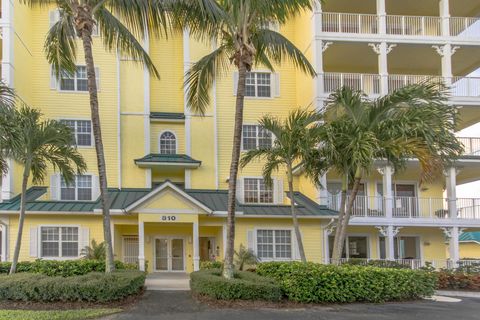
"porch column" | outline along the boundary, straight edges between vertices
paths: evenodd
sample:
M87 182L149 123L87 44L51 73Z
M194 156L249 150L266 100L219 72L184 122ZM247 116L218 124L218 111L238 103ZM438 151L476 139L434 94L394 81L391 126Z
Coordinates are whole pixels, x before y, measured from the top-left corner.
M395 260L395 248L394 244L395 232L394 227L391 225L390 224L387 228L387 242L388 246L387 253L387 260L391 260L391 261Z
M393 168L389 165L384 166L386 167L381 168L378 170L381 175L382 173L382 179L384 203L385 217L389 219L392 219L393 215L393 201L392 182Z
M144 226L144 222L140 221L138 226L139 232L139 258L138 256L139 263L139 267L140 271L146 271L145 268L145 241Z
M386 34L386 9L385 0L376 0L376 7L378 19L379 34Z
M449 21L450 19L450 15L449 0L440 0L439 3L439 10L441 19L441 27L442 35L445 36L450 36L450 25Z
M320 181L320 185L318 186L319 190L319 204L327 206L328 204L328 198L327 179L326 174L325 174L321 176Z
M0 224L1 232L2 230L1 239L1 252L0 261L2 262L7 261L8 257L7 252L8 249L7 244L7 235L8 229L6 225L4 224Z
M452 57L455 53L460 47L456 46L452 46L451 44L440 45L440 46L436 45L432 46L441 57L442 76L445 83L449 87L452 83L452 79L453 75L452 70Z
M448 206L449 218L453 219L457 219L457 207L456 184L456 176L457 172L455 167L449 167L446 171L446 186Z
M222 229L222 238L223 244L222 242L223 250L223 260L224 260L226 255L227 239L227 223L224 223Z
M314 30L312 51L313 49L313 65L316 71L317 75L314 82L314 92L316 100L315 102L316 104L315 106L317 110L321 110L324 106L323 100L325 92L324 91L324 80L323 61L323 57L324 45L323 41L318 38L322 33L322 7L320 1L316 1L314 5L313 15L311 20L312 26L312 30Z
M323 259L325 264L330 264L330 248L329 237L334 234L336 226L336 222L333 219L324 227L323 232Z
M388 82L388 62L387 55L391 52L393 48L397 46L396 44L387 44L385 41L380 43L370 43L368 44L378 56L378 72L380 76L380 91L381 95L385 95L389 93Z
M193 255L194 271L198 271L200 269L199 242L199 227L198 222L194 222L193 225Z
M450 258L452 262L452 267L455 268L458 266L459 256L459 228L455 226L456 227L451 227L450 232L449 248L450 254Z

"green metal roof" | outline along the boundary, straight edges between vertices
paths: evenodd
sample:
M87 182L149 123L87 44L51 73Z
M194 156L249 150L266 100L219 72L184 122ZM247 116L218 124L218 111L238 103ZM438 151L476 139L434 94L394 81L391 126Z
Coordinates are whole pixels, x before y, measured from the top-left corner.
M478 242L480 245L480 232L465 232L460 235L459 240L461 242Z
M167 163L190 164L201 164L201 161L197 160L194 159L187 155L183 154L157 154L151 153L139 159L134 159L135 163Z
M185 115L182 113L161 112L160 112L151 112L150 114L150 118L156 120L183 120L185 119Z
M46 193L47 187L32 187L27 190L27 211L42 212L74 212L87 213L101 208L99 199L92 201L50 201L36 200ZM226 212L227 208L228 190L184 189L186 193L214 211L219 211ZM110 205L111 209L121 210L126 208L143 197L154 190L145 188L131 188L117 189L112 188L108 189ZM261 215L274 216L290 216L290 206L269 204L264 205L250 204L241 204L237 202L237 211L242 212L244 216L257 216ZM297 212L301 216L330 216L335 215L338 213L316 203L301 193L296 191L295 195ZM0 203L0 211L18 211L20 207L20 197L19 195L9 200Z

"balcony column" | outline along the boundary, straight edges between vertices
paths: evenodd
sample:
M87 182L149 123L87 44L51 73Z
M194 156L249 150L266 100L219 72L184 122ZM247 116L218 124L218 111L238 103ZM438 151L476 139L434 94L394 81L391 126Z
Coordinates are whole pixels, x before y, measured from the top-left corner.
M446 177L446 187L448 206L449 218L453 219L457 219L457 207L456 184L456 176L457 172L456 168L452 166L452 167L447 168L445 173Z
M12 159L7 159L6 164L7 162L7 173L5 174L1 177L0 196L0 202L2 202L2 200L7 200L12 198L13 196L13 175L12 171L13 167L13 163Z
M328 198L327 179L326 174L325 174L321 176L320 181L320 185L318 186L319 192L319 204L327 206L328 204Z
M387 219L393 219L393 201L392 178L394 171L390 165L387 165L382 168L379 168L378 171L382 176L382 182L384 202L384 210L385 210L384 214Z
M439 3L439 9L441 20L441 27L442 35L445 36L450 36L450 22L449 24L450 18L450 13L449 0L440 0Z
M389 93L388 84L388 55L397 44L387 44L385 41L380 43L370 43L368 44L378 56L378 72L380 76L380 91L381 95L385 95Z
M199 226L198 222L193 222L193 270L196 271L200 270L200 260L199 251L200 253L199 246Z
M378 29L379 34L386 34L386 9L385 0L376 0L376 8L378 19L378 23L379 31Z
M140 221L138 226L139 234L139 258L138 256L139 270L142 271L146 271L145 268L145 239L144 222Z
M452 84L452 79L453 75L452 70L452 57L455 53L460 47L456 46L452 46L451 44L444 44L446 45L436 46L438 45L432 46L441 57L442 76L446 85L449 86Z
M449 242L450 258L455 269L458 266L459 256L459 228L455 226L450 229L450 240Z
M391 261L395 260L395 242L394 240L397 235L402 227L401 227L390 225L386 226L377 226L375 227L379 230L380 234L384 236L386 240L385 242L386 246L386 259Z

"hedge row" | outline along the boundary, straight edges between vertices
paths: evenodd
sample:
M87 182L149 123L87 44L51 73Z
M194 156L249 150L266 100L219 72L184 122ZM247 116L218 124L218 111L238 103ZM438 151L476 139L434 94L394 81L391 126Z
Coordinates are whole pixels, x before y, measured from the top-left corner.
M17 263L17 272L20 273L25 273L23 272L41 274L49 276L58 276L67 277L87 274L93 272L105 272L105 261L99 260L77 259L79 260L66 260L62 261L50 260L38 260L30 262L26 261ZM119 270L136 270L137 266L134 264L126 264L119 261L115 261L116 269ZM10 272L11 262L2 262L0 265L0 274L6 274Z
M209 297L220 300L256 300L279 301L282 297L282 292L279 286L273 280L259 276L253 273L238 271L234 273L234 279L228 280L222 277L221 270L217 269L208 269L191 273L190 278L190 286L193 293Z
M480 273L472 273L454 272L442 271L438 273L438 288L440 289L463 290L480 291Z
M261 263L257 267L257 274L275 279L282 289L285 295L292 301L308 303L320 303L324 302L333 303L366 302L379 302L399 300L408 300L433 295L436 287L436 275L430 272L419 270L396 269L359 266L340 266L293 262L284 263L278 262Z
M28 273L20 273L12 275L0 275L0 300L34 301L39 302L70 301L105 302L119 300L131 295L139 293L142 289L144 285L146 275L142 272L136 271L125 271L108 274L102 273L90 273L86 275L71 277L53 277L44 275Z
M219 261L201 261L200 264L200 268L201 270L212 269L223 269L223 262Z

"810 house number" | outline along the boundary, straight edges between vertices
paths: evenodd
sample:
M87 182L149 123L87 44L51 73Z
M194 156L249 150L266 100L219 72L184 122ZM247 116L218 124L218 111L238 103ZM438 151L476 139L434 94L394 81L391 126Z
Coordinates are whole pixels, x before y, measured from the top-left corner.
M161 221L169 222L176 221L177 219L177 217L175 216L161 216Z

